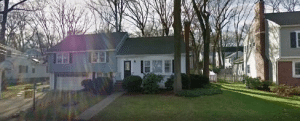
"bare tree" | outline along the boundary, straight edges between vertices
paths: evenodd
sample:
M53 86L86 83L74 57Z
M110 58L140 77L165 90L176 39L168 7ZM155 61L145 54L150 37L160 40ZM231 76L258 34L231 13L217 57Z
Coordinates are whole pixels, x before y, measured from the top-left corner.
M51 21L54 28L57 31L60 38L61 39L63 39L68 35L83 34L91 27L90 23L89 14L83 9L79 9L75 6L72 6L66 3L66 0L56 0L51 3L50 4L50 8L51 12L50 14L52 18L50 21Z
M195 11L200 24L201 29L202 33L202 37L204 41L204 58L203 71L203 75L209 78L209 54L210 34L211 31L209 19L210 18L210 14L208 10L208 5L209 1L208 0L204 0L198 3L195 2L195 0L192 0L194 11Z
M148 0L141 0L137 1L129 1L127 2L128 6L128 12L125 12L125 15L129 17L132 20L130 21L129 19L129 23L130 22L136 26L141 32L142 36L148 36L150 35L146 35L145 31L147 22L148 22L149 12L150 8L150 4Z
M127 4L127 0L91 0L87 2L86 3L86 4L91 10L96 12L102 20L111 25L115 28L116 32L118 32L122 31L122 26L123 16L126 9Z
M28 0L22 0L12 5L10 5L10 0L0 0L1 3L3 1L4 2L3 6L3 10L1 12L0 10L0 14L2 14L1 28L0 33L0 44L1 44L5 45L6 41L5 43L5 35L6 29L7 17L10 12L14 10L19 10L19 8L15 8L19 5L25 2L26 1ZM4 61L4 59L5 59L3 54L0 54L0 62ZM4 50L4 48L0 47L0 50Z
M265 3L266 1L266 5L272 7L272 9L273 13L278 12L280 12L280 5L282 1L283 0L266 0Z
M172 7L173 7L171 3L172 3L173 0L154 0L151 5L158 15L159 17L160 22L162 26L164 34L162 35L169 36L170 32L170 27L172 26L173 22L173 17L172 13L173 15Z
M289 12L294 12L297 6L298 8L300 4L300 1L298 0L281 0L281 3L284 9Z
M222 29L230 22L229 20L233 17L232 13L233 9L230 8L234 0L215 0L217 1L212 1L210 4L212 12L212 21L213 27L215 30L216 34L216 38L214 39L213 40L212 38L214 46L213 44L212 48L213 46L213 54L212 59L213 63L212 64L214 68L215 66L215 58L216 50L218 50L219 60L219 65L221 65L221 58L222 38Z
M175 75L174 88L174 92L176 93L182 90L181 77L181 49L180 51L181 46L180 41L182 41L181 38L182 27L181 26L181 0L174 0L174 42L175 40L174 45L175 50L174 55L174 69Z
M57 39L55 36L56 31L55 31L54 27L53 27L55 23L54 19L49 17L50 15L51 14L46 11L46 8L50 7L48 6L50 3L48 1L44 0L36 0L32 2L31 3L31 8L37 10L32 14L31 18L32 23L31 28L37 32L39 32L40 35L44 35L45 39L43 40L46 41L45 44L45 48L50 48L56 44Z
M236 5L233 11L234 16L233 19L233 23L235 36L236 46L236 58L238 58L238 48L241 42L244 38L246 34L245 35L247 24L248 20L251 11L248 10L253 9L254 5L255 4L250 4L252 3L248 0L238 0L236 3Z

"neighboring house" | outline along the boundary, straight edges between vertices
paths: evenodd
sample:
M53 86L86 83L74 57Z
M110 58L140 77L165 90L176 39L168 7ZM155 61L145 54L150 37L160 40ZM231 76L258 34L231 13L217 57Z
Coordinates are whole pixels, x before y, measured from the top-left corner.
M128 38L128 34L124 32L117 32L113 33L92 34L84 35L75 35L69 36L53 47L47 51L49 68L50 76L50 89L67 90L80 90L84 88L81 84L81 81L85 79L93 79L99 77L108 77L111 71L113 77L115 77L114 81L120 79L117 72L117 61L116 54L118 50L124 41Z
M254 28L252 30L251 34L244 42L244 46L248 48L244 55L245 55L244 60L245 71L249 76L262 78L260 79L265 80L271 80L279 84L285 84L293 86L300 86L300 20L300 12L269 13L264 14L264 6L263 2L259 2L256 6L256 16Z
M239 58L233 61L233 65L232 69L233 75L239 76L239 77L243 76L244 72L244 67L243 56L240 56ZM241 79L238 80L241 81Z
M120 49L117 53L118 67L118 71L121 80L131 75L137 75L143 77L147 73L153 73L163 75L164 79L159 85L164 88L164 83L170 75L174 74L174 37L144 37L140 38L130 38L126 40ZM185 73L186 69L185 62L185 46L181 46L181 73ZM181 44L181 45L185 45L184 44L183 40Z
M235 52L234 52L229 55L225 57L225 66L223 67L228 68L232 68L234 64L234 61L237 59L236 56L237 53ZM243 52L242 51L238 51L238 57L238 58L243 56Z
M40 53L37 51L33 49L29 49L25 52L23 53L19 51L12 48L6 46L6 56L5 61L1 62L1 67L5 66L5 75L4 75L8 83L29 83L35 80L40 81L45 81L49 78L49 74L47 73L46 64L43 64L43 60L38 58L42 58ZM30 55L29 56L30 52L35 52L35 56Z

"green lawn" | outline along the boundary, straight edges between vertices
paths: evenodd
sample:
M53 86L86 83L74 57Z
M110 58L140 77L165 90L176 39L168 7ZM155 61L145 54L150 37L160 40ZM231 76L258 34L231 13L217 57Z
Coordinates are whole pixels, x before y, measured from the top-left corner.
M190 120L205 120L209 121L214 120L240 120L249 120L253 121L260 120L300 120L300 99L298 96L286 98L282 97L278 97L274 94L270 92L262 92L264 91L246 89L244 84L221 84L224 93L211 96L206 96L191 98L183 97L179 97L172 95L124 95L117 99L97 115L92 118L92 120L113 120L117 121L122 120L128 121L137 120L144 120L148 121L157 120L175 121Z

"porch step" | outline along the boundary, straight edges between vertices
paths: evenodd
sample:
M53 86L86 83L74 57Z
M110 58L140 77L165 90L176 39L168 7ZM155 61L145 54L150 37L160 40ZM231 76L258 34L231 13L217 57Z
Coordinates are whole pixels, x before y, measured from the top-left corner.
M122 87L122 83L124 82L120 81L117 81L114 86L114 91L125 91Z

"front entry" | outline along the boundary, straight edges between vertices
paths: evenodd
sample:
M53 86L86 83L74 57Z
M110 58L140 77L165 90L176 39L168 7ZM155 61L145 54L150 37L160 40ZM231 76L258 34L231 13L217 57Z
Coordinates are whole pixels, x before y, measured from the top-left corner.
M131 61L124 61L124 78L125 78L131 75Z

